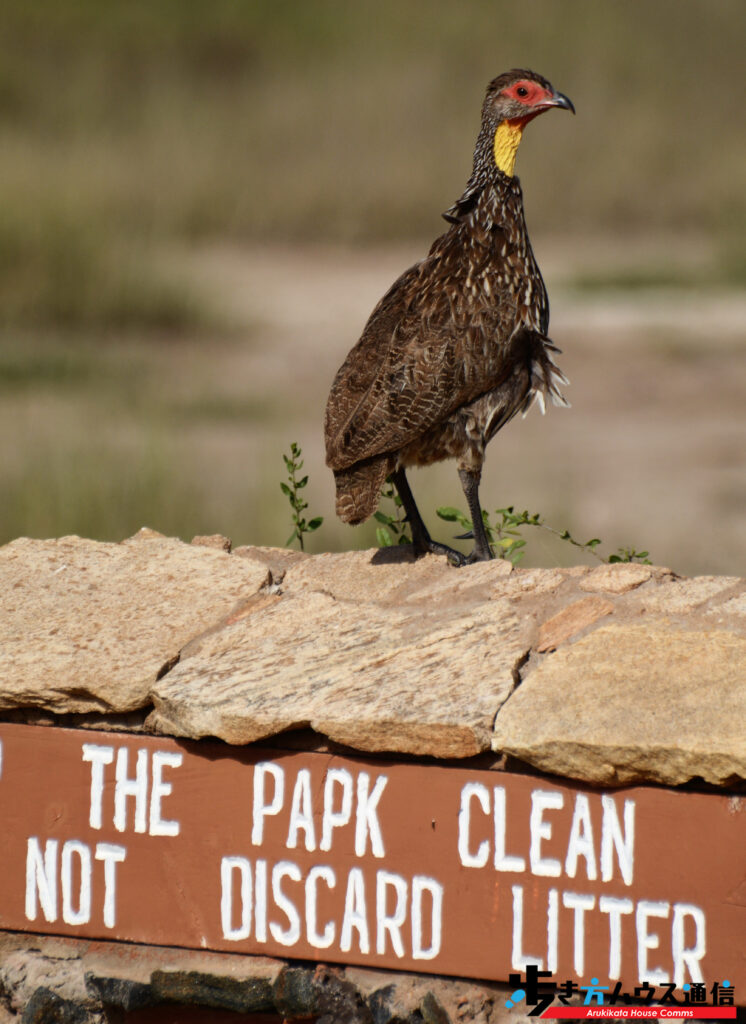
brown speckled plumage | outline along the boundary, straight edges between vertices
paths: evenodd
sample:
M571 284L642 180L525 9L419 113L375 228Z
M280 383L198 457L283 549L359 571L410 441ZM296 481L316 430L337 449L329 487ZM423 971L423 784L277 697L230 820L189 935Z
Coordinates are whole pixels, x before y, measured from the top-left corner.
M471 177L461 198L444 214L450 228L434 242L427 257L401 275L374 309L359 340L336 375L327 404L325 430L327 461L336 478L338 515L344 522L361 523L376 510L383 481L392 472L412 523L416 549L452 552L432 543L416 509L409 506L404 468L455 457L472 512L478 508L477 491L486 443L518 412L525 412L535 399L567 405L558 388L567 381L552 359L558 348L547 338L549 310L545 287L531 248L524 221L520 182L497 168L494 152L495 133L502 121L520 117L524 124L541 111L504 92L518 83L537 83L537 91L547 94L541 108L572 105L541 76L522 70L501 75L488 86ZM474 558L489 557L489 548L477 529Z

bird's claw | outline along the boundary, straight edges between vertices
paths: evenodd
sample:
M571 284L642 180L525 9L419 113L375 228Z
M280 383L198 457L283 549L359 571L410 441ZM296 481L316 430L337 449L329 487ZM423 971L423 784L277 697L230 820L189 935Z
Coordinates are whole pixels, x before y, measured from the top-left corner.
M456 568L460 568L481 561L487 561L494 557L490 549L485 550L475 547L468 556L448 546L428 539L415 544L415 558L429 553L440 556L445 556L450 564Z
M481 550L475 547L469 555L467 555L463 564L471 565L481 561L488 561L494 558L492 551L488 549L487 551Z
M467 556L444 544L439 543L428 538L414 545L416 558L429 553L440 556L445 556L450 564L459 568L467 564Z

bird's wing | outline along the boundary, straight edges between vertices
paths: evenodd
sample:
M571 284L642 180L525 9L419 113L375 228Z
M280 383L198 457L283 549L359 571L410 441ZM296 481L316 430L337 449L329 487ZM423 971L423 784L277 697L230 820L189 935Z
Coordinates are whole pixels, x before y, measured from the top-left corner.
M513 326L507 311L498 306L476 312L461 306L458 289L449 294L448 288L434 283L426 261L409 269L392 287L373 312L360 338L336 376L327 405L325 431L328 466L337 470L384 452L396 451L451 414L454 410L494 387L505 361L500 356L498 338L509 338Z
M325 417L325 437L328 465L333 468L341 468L357 460L347 461L344 439L345 429L365 400L386 358L400 315L400 296L408 290L412 280L416 278L419 265L415 265L401 275L377 304L370 316L359 340L349 353L336 375L327 402Z

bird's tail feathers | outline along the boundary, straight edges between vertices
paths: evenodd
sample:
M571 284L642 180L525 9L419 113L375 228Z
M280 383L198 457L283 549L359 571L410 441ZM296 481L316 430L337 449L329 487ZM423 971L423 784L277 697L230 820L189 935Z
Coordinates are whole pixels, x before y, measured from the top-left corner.
M370 517L378 507L380 492L386 478L395 467L395 457L388 452L362 461L344 469L334 470L336 489L336 512L341 521L354 525L361 523Z
M570 403L564 396L559 388L564 385L569 385L569 381L565 374L558 367L553 358L553 353L561 353L561 349L547 337L542 335L533 356L531 371L531 383L529 391L521 407L522 416L525 417L532 405L536 403L544 415L547 397L556 406L569 407Z

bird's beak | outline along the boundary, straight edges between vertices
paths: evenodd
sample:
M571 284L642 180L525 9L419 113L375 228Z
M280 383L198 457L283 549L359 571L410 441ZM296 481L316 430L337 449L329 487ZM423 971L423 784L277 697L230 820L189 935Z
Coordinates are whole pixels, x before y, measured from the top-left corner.
M543 104L547 107L557 107L566 109L575 114L575 109L571 100L564 94L555 91L552 97Z

